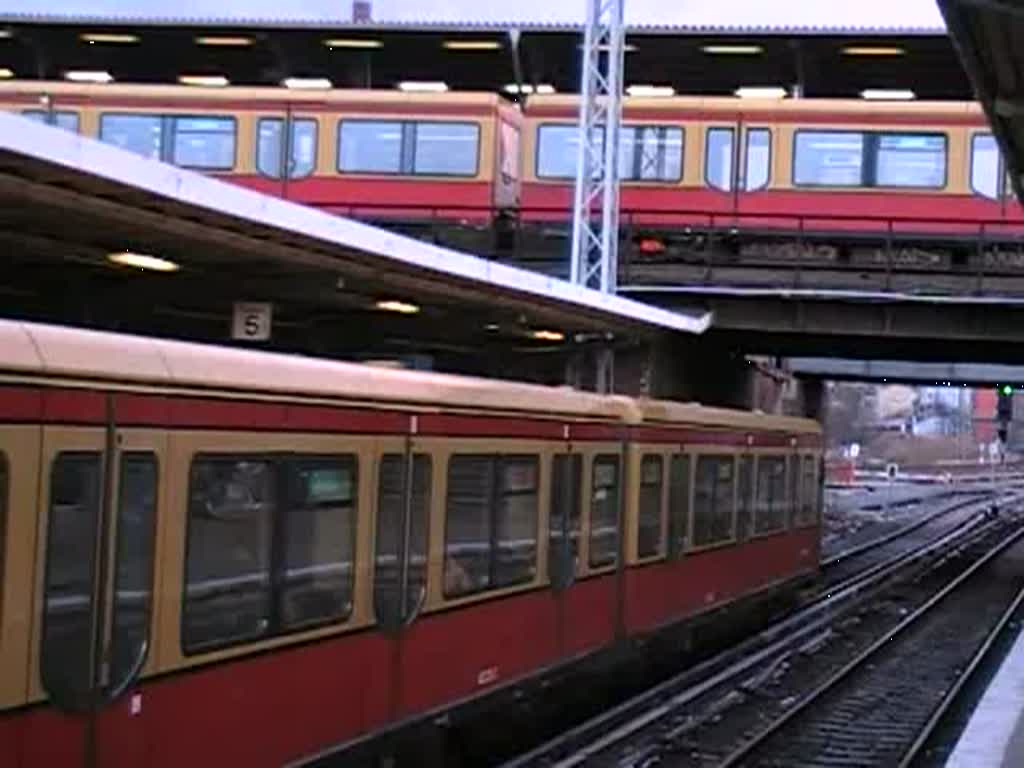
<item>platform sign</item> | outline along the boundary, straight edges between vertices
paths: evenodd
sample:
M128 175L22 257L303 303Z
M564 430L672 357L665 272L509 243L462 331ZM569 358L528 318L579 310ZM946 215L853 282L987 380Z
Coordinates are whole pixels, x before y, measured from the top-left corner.
M235 302L233 306L233 316L231 337L236 340L247 341L265 341L271 338L272 313L272 304L260 302Z

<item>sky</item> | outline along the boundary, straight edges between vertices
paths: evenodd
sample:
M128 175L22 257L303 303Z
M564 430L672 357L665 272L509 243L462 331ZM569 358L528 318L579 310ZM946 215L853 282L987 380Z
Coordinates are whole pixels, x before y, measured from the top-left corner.
M626 0L627 24L759 26L943 27L942 18L933 0ZM351 18L351 0L235 0L177 0L169 5L166 0L0 0L0 14L69 14L96 17L231 19L265 19L303 21L345 21ZM487 22L581 22L586 0L492 0L488 3L477 0L372 0L373 16L376 21L429 21L438 23L473 20Z

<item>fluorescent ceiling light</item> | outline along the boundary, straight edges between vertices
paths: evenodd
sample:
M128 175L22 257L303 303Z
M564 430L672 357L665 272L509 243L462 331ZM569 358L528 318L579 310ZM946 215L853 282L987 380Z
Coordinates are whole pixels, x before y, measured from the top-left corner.
M442 45L446 49L456 51L491 51L500 50L502 46L500 42L492 40L445 40Z
M626 91L629 96L638 97L669 97L675 95L676 91L672 86L661 86L645 84L641 85L630 85Z
M290 89L330 89L334 86L329 78L312 78L290 77L282 81L283 86Z
M64 73L65 77L68 81L83 83L109 83L113 81L113 77L108 71L88 70L71 70Z
M108 253L107 259L116 264L149 271L168 272L174 272L180 269L179 265L172 261L155 256L127 251Z
M195 38L196 45L219 47L247 47L252 45L254 41L252 37L242 36L200 36Z
M324 45L330 48L369 49L378 49L384 45L381 41L373 39L343 38L331 38L323 41Z
M438 81L403 81L398 84L398 89L407 92L434 93L445 92L449 89L446 83Z
M626 53L630 53L635 52L639 49L637 45L626 42L623 46L623 51ZM609 46L607 44L598 46L600 51L605 51L609 50ZM583 45L577 45L578 49L581 50L583 49Z
M535 330L530 333L531 337L538 340L558 342L556 341L563 341L565 337L564 333L559 331L540 329L542 330Z
M124 33L85 33L80 36L83 41L92 44L98 43L105 44L131 44L138 43L140 38L137 35Z
M420 307L414 303L397 300L380 300L375 303L375 307L379 310L393 312L401 314L415 314L420 311Z
M861 92L861 98L868 100L912 100L916 98L915 91L908 89L866 89Z
M847 46L842 49L842 54L853 56L901 56L906 53L905 49L901 47L891 46Z
M184 85L204 87L224 87L230 84L228 78L222 75L179 75L178 82Z
M527 95L532 94L548 95L556 93L556 89L551 84L539 84L535 87L530 84L524 84L520 85L511 83L504 86L503 90L507 93L515 95L518 94L523 94Z
M763 47L759 45L719 44L701 46L704 53L716 55L757 55L763 53Z
M768 99L782 99L786 97L788 91L784 88L779 86L744 86L739 88L735 91L735 95L741 98Z
M14 73L12 69L4 67L0 69L0 79L10 79L14 77Z

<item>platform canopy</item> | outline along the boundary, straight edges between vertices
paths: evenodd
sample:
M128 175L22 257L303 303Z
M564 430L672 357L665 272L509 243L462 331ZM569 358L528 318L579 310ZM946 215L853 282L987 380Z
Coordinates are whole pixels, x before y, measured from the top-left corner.
M1012 185L1019 199L1024 200L1024 3L1019 0L937 0L946 20L950 34L979 100L985 109L1005 157Z
M482 3L471 0L354 0L296 0L285 5L275 0L180 0L171 7L159 0L51 0L43 6L36 0L0 0L0 16L56 21L64 19L121 19L213 23L259 23L271 25L326 23L400 24L421 27L438 26L461 27L509 27L574 26L583 23L584 1L553 3L548 0L519 0L515 3ZM714 3L697 0L669 3L659 0L630 0L625 7L627 24L636 28L802 30L838 31L843 30L942 30L942 19L931 0L862 0L854 4L827 0L812 4L805 0L776 0L770 4L755 0L724 0Z
M0 301L5 316L62 322L215 341L227 337L236 302L273 304L274 347L324 353L362 352L445 353L560 348L589 339L642 340L665 334L700 334L709 327L711 315L703 310L671 311L410 238L129 153L110 145L0 112L0 242L6 261L0 280ZM120 260L123 252L171 261L174 271L133 268L147 265Z

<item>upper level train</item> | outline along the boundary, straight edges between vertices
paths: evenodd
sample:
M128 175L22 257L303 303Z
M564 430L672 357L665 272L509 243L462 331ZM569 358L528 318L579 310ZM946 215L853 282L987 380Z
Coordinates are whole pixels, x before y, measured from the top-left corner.
M577 97L558 95L532 96L523 109L487 93L413 94L379 90L296 91L277 88L106 85L13 81L0 84L0 107L92 136L137 153L228 178L249 187L341 213L369 219L486 221L500 214L526 221L564 221L569 207L577 157ZM1020 206L1012 199L1003 162L982 110L975 103L672 97L626 99L621 147L622 209L626 225L679 227L744 225L807 230L878 229L897 232L974 233L986 226L993 235L1010 225L1024 225Z

